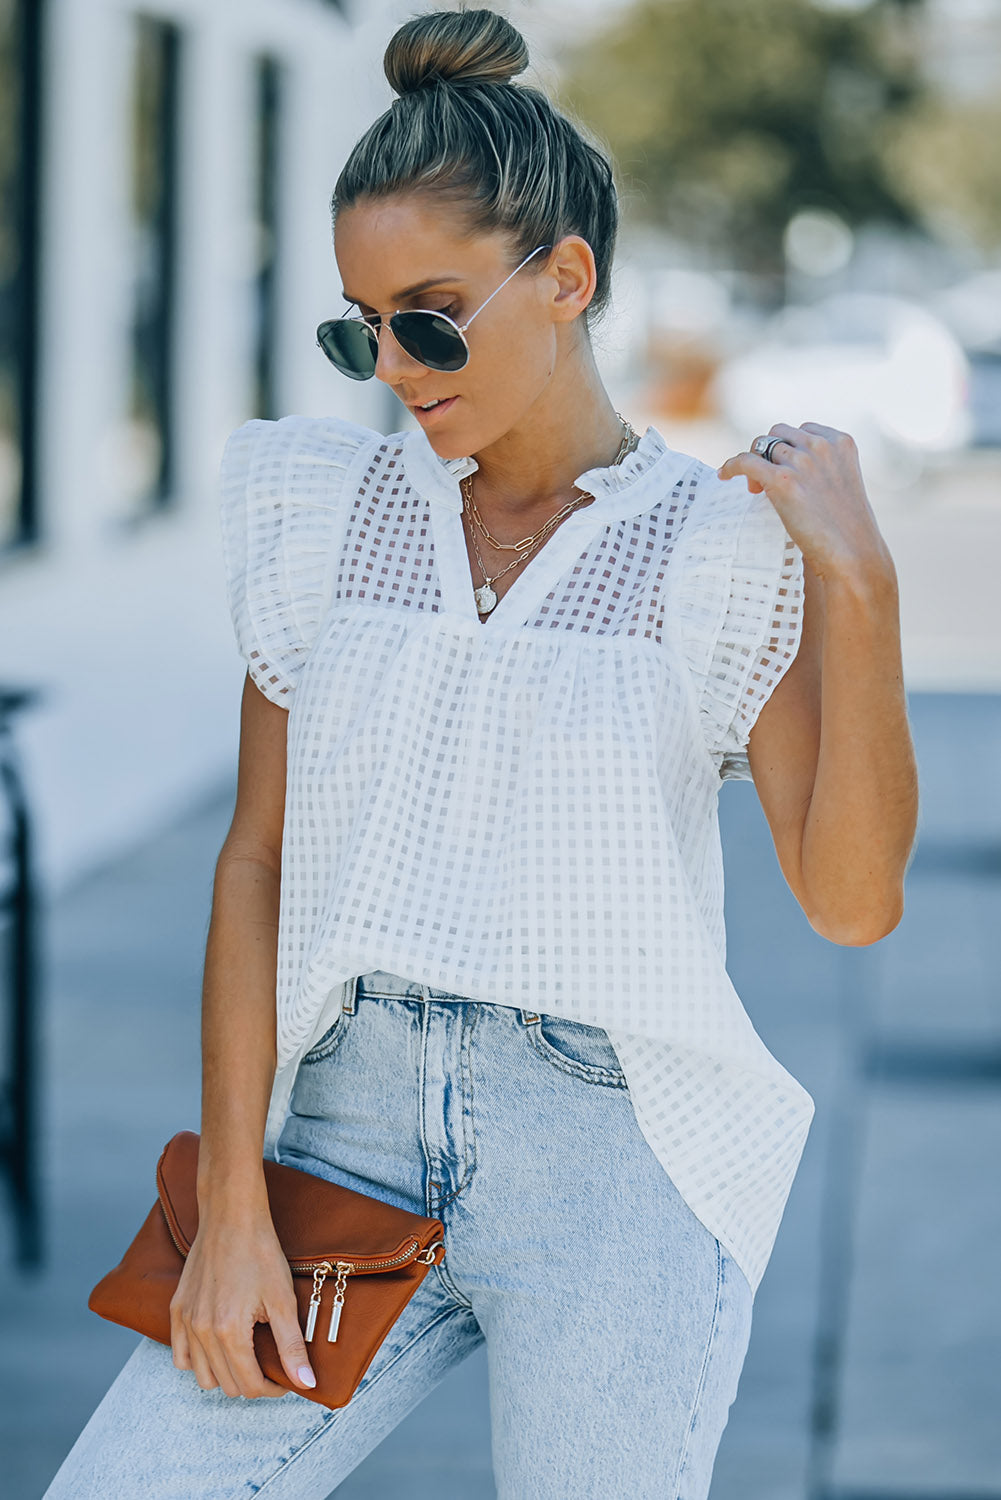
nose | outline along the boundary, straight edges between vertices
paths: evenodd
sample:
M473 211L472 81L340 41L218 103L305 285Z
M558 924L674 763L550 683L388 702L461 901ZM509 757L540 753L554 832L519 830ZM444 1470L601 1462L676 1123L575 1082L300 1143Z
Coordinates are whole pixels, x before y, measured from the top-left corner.
M396 339L388 322L381 323L377 331L378 351L375 372L376 377L391 385L398 383L401 379L412 375L415 371L423 371L425 367L406 352Z

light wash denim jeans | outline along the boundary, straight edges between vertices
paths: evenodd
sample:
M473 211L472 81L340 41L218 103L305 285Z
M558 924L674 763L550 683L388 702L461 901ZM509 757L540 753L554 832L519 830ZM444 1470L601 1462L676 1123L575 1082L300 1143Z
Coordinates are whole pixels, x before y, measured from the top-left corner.
M616 1054L603 1029L562 1018L460 997L379 970L360 977L333 1024L301 1063L277 1151L280 1161L444 1222L447 1251L443 1263L430 1271L383 1343L348 1406L331 1411L293 1392L277 1398L227 1397L219 1387L203 1391L193 1371L175 1368L170 1347L143 1338L99 1404L46 1492L45 1500L229 1500L264 1494L268 1500L324 1500L453 1366L486 1341L494 1476L499 1500L704 1500L749 1340L752 1299L746 1277L686 1205L639 1130ZM461 1482L445 1500L468 1500Z

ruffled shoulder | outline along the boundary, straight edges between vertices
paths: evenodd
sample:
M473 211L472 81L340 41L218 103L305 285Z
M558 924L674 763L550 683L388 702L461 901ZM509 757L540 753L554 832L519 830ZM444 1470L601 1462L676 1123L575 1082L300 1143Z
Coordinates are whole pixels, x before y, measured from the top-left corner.
M753 494L742 477L721 481L711 467L700 463L691 505L670 567L675 579L672 594L673 628L694 681L703 733L723 779L752 779L746 751L749 734L765 702L795 658L801 636L803 611L803 568L801 551L786 532L784 523L765 493Z
M250 419L230 433L220 465L219 513L227 597L240 652L258 689L273 702L288 708L302 667L320 629L326 598L327 572L351 469L386 439L381 433L339 418L290 415L276 420Z

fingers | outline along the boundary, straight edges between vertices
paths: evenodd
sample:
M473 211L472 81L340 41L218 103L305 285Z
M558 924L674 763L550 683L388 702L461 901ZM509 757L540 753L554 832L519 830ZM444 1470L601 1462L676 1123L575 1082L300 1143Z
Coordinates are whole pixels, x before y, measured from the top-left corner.
M795 464L806 441L810 441L801 430L784 423L776 423L769 429L768 437L779 439L771 445L766 461L772 465Z
M787 484L792 476L814 469L818 461L826 467L852 459L856 451L854 441L848 433L817 423L804 423L797 427L784 423L776 423L769 429L768 437L778 439L771 448L769 458L749 450L732 456L716 472L724 480L743 475L753 493L775 489L776 482Z
M775 423L769 430L769 435L778 437L782 440L772 451L776 455L782 450L788 458L789 451L793 451L799 446L805 446L805 434L802 428L796 427L783 423Z
M725 480L742 475L747 479L748 487L755 493L760 493L769 483L773 483L775 478L775 464L771 461L746 451L730 457L717 471L718 477Z
M294 1295L290 1287L288 1298L284 1298L273 1307L268 1307L268 1319L279 1355L287 1375L297 1386L311 1388L316 1384L315 1375L311 1367L303 1334L298 1321L298 1316Z
M253 1329L231 1327L226 1329L217 1329L209 1345L213 1367L218 1373L224 1366L233 1389L228 1388L226 1381L220 1379L220 1383L228 1395L236 1394L251 1398L286 1395L288 1389L264 1375L257 1360L253 1340Z
M178 1298L179 1287L170 1304L169 1312L170 1316L172 1357L175 1367L193 1371L200 1386L205 1390L214 1387L218 1382L212 1373L200 1340L191 1328Z
M836 444L846 439L850 439L849 435L840 430L821 424L810 422L806 422L800 425L803 431L820 437L831 443Z
M227 1396L259 1397L288 1395L288 1385L269 1378L260 1367L254 1344L255 1323L269 1324L286 1374L293 1386L305 1391L316 1385L300 1323L292 1274L270 1220L249 1243L243 1226L235 1234L231 1225L202 1226L190 1250L170 1305L171 1341L175 1366L193 1370L200 1386L207 1391L218 1385Z
M204 1389L211 1389L218 1385L226 1395L231 1397L245 1393L238 1386L222 1346L212 1330L205 1328L199 1334L193 1330L194 1336L191 1340L194 1370L200 1386Z
M775 482L777 469L784 463L796 462L796 437L802 439L804 435L800 431L785 424L777 423L769 431L768 436L781 439L772 445L769 456L746 450L728 459L716 472L722 480L742 475L747 479L748 487L753 493L760 493Z
M171 1338L174 1365L179 1368L192 1370L201 1388L207 1390L219 1385L227 1395L240 1394L225 1355L219 1347L213 1327L207 1319L188 1318L180 1306L176 1308L171 1304Z
M827 451L850 452L855 446L853 438L844 431L814 422L805 422L796 427L783 423L776 423L769 430L769 435L779 436L785 446L777 444L772 453L788 460L796 453L817 455Z
M191 1368L202 1389L209 1390L219 1386L227 1396L252 1398L287 1395L287 1388L271 1380L262 1371L255 1356L252 1331L203 1327L200 1334L193 1329L187 1334L188 1363L180 1364L175 1353L174 1364L181 1368Z
M252 1329L222 1328L205 1323L197 1329L178 1312L171 1310L171 1341L174 1363L177 1368L192 1370L201 1388L207 1390L219 1387L230 1397L241 1395L246 1397L279 1396L287 1394L287 1389L265 1376L258 1363L254 1351Z

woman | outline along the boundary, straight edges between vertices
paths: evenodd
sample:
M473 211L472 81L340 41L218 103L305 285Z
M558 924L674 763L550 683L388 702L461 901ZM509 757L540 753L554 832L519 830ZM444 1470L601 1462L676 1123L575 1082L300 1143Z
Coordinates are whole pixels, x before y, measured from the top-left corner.
M354 148L334 191L335 251L349 312L318 329L321 345L346 375L383 379L420 425L389 437L338 418L250 421L231 436L223 461L222 518L230 607L246 662L237 806L217 867L205 970L199 1230L171 1306L172 1348L142 1339L47 1491L50 1496L325 1497L456 1362L487 1341L495 1482L503 1500L704 1498L747 1346L751 1311L813 1110L812 1099L760 1042L725 973L716 793L725 776L753 776L786 878L813 927L836 943L871 944L897 925L916 814L916 778L902 684L894 568L865 496L852 439L819 424L775 425L770 453L738 453L717 472L619 418L594 366L588 324L606 304L618 213L610 165L539 93L510 82L528 63L521 36L491 10L422 15L401 26L386 51L386 71L399 97ZM267 1211L262 1154L444 1220L447 1259L426 1277L347 1406L332 1412L264 1378L253 1355L253 1323L270 1321L289 1377L302 1389L312 1380L288 1270Z

